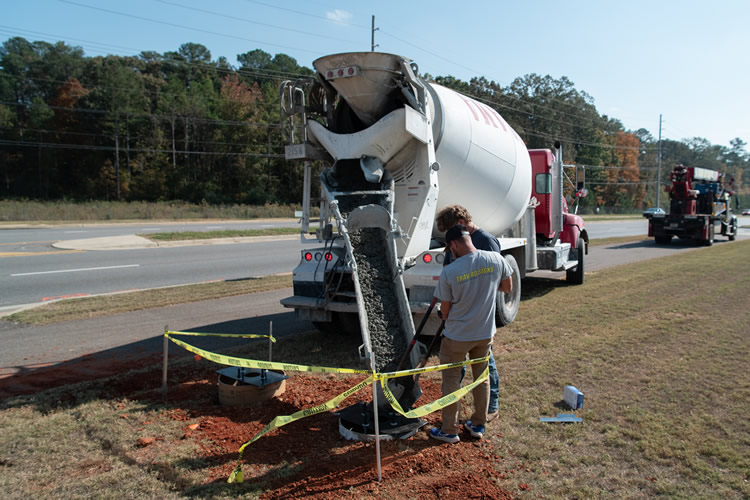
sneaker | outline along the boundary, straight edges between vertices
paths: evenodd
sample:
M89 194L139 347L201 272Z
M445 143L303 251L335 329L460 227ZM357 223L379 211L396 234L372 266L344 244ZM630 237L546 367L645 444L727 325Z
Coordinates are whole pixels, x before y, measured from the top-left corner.
M485 426L473 426L468 419L465 424L465 427L474 438L482 439L485 430Z
M492 421L499 416L499 411L496 410L496 411L488 413L487 418L487 423L491 422Z
M429 430L430 437L438 440L453 444L458 443L460 439L458 435L452 434L445 434L441 429L437 428L433 428Z

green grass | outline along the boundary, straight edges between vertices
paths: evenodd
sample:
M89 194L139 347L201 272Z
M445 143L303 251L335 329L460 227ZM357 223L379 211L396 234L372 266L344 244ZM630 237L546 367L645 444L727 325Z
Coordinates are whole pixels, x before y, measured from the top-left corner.
M603 271L588 276L585 287L560 287L523 300L516 322L501 332L502 349L496 351L502 386L499 452L519 468L512 481L532 485L527 498L589 498L594 497L647 498L659 495L683 498L746 498L750 493L749 479L750 463L750 421L746 415L750 398L750 356L748 352L750 313L747 302L750 283L749 242L737 242ZM564 411L554 405L562 399L562 388L570 383L585 393L585 407L577 413L585 419L581 425L541 424L537 418Z
M300 210L300 206L268 204L262 206L242 205L221 205L193 204L181 201L161 202L116 202L96 201L84 202L52 201L48 202L24 200L0 200L0 222L34 222L38 223L83 222L105 221L109 222L141 220L223 219L292 218L296 210ZM317 208L312 211L317 214Z
M200 239L229 238L266 236L283 235L296 235L300 233L300 228L268 228L264 229L235 230L195 231L141 234L137 235L143 237L153 240L164 241L178 241Z
M527 286L516 322L498 332L494 350L501 379L500 418L490 425L484 439L495 447L497 474L494 480L520 498L696 498L737 499L750 497L750 420L747 415L750 398L749 311L747 304L750 281L749 241L740 241L591 273L584 286L567 286L564 281L535 279ZM182 436L184 426L211 417L210 411L176 420L177 408L152 402L159 382L141 396L135 393L127 401L113 389L123 377L66 387L0 402L0 492L7 498L85 497L94 491L102 498L175 498L189 496L224 498L242 494L251 499L262 493L262 485L247 484L241 489L228 487L223 480L201 485L208 466ZM356 366L357 339L328 336L309 331L274 346L274 360L329 366ZM584 408L575 412L584 419L580 424L539 423L539 417L567 411L559 406L565 384L575 385L586 395ZM151 435L161 436L155 447L137 448L136 439ZM247 357L264 357L265 343L241 351ZM361 487L351 494L365 498L372 495ZM518 490L524 482L530 489Z

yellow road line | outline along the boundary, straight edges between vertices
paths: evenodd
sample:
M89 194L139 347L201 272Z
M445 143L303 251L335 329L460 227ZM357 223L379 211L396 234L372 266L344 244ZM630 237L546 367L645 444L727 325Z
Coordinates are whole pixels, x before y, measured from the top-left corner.
M44 255L63 254L79 253L86 252L83 250L59 250L61 251L37 252L0 252L0 258L11 257L36 256Z

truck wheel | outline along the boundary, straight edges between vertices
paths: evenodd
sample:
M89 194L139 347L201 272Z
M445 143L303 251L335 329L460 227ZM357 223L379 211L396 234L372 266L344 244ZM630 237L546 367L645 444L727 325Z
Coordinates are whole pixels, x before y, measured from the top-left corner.
M655 236L655 242L658 244L670 244L672 237L671 233L666 235L659 236Z
M566 271L566 280L569 284L580 285L584 283L584 267L585 243L583 239L579 236L577 246L577 257L578 263L576 267Z
M516 260L510 253L503 256L509 265L513 269L512 280L512 289L510 293L506 294L502 292L497 292L496 297L496 313L495 317L496 327L502 327L511 324L517 315L520 303L521 291L521 280L520 271Z
M729 241L733 241L736 239L737 229L737 224L736 219L733 218L733 219L730 226L729 225L730 233L728 237Z

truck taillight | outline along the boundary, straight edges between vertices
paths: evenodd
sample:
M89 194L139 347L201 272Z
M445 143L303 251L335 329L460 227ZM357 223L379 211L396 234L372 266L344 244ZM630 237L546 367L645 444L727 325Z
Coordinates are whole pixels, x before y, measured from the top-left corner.
M333 258L333 254L330 252L326 252L325 255L325 260L330 262Z
M432 260L432 255L428 253L424 253L422 258L423 262L427 264L431 263L433 259Z
M346 77L350 77L355 76L360 74L360 68L356 65L346 67L342 68L338 68L326 71L325 76L328 80L336 78Z
M303 257L304 257L305 260L309 262L312 261L313 257L312 253L310 252L305 252Z

